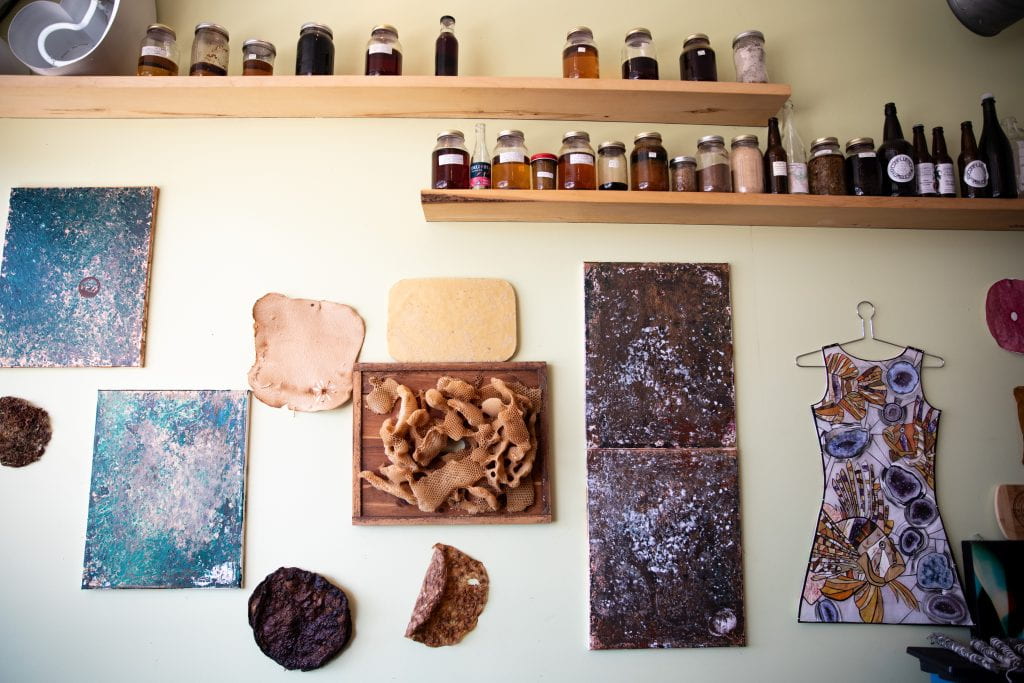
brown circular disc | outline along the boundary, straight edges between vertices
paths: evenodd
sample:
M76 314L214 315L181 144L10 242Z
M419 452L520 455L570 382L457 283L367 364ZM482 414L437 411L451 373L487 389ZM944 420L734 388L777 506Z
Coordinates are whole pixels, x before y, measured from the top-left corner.
M52 436L50 419L47 412L20 398L7 396L0 398L0 464L12 467L21 467L32 463L41 458Z
M306 671L318 668L340 652L348 641L351 633L351 617L346 594L321 575L301 569L282 567L266 577L254 590L249 601L249 622L253 630L256 643L266 655L287 669L300 669Z

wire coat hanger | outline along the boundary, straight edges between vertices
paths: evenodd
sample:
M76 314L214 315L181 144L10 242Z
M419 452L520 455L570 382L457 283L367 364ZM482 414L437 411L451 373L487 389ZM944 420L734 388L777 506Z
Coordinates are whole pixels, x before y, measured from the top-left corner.
M862 331L862 336L839 343L839 347L868 339L901 349L911 348L907 346L894 343L878 337L874 333L873 319L876 309L872 302L865 300L858 303L856 307L856 312L861 321ZM825 367L822 361L821 349L817 349L796 356L795 361L796 366L807 368L818 368ZM925 359L933 359L935 363L923 367L940 368L945 366L945 360L941 357L933 354L922 352ZM804 359L816 358L816 362L800 362Z

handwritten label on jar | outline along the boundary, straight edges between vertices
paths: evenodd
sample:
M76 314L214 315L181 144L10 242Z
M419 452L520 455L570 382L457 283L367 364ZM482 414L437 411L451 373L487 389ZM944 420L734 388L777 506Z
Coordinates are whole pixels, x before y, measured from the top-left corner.
M859 158L876 158L877 154L874 152L861 152L857 154Z
M820 149L816 151L812 154L812 159L820 156L832 154L838 154L834 150L825 148L827 149Z
M964 171L964 180L967 185L976 188L982 188L987 186L989 181L989 173L986 164L982 161L976 160L968 163Z
M955 195L955 177L954 168L952 163L945 163L936 165L936 176L939 194L944 195Z
M584 153L571 153L569 156L569 164L575 164L594 165L594 159L592 155Z
M392 54L393 50L391 45L382 43L374 43L368 46L368 54Z
M789 175L790 193L795 194L809 194L809 184L806 164L798 162L790 162L788 165Z
M909 155L903 154L899 154L890 159L887 166L887 172L888 176L893 182L904 183L914 180L915 176L915 170L913 160Z
M702 56L706 55L706 51L704 50L698 50L697 53L698 56Z
M656 152L648 152L648 157L652 159L656 159L658 155Z
M920 195L932 194L936 193L935 170L935 165L931 163L919 163L916 168L917 178L917 193Z
M525 163L525 157L522 152L512 151L508 151L499 153L499 163Z
M580 46L577 48L577 52L582 53L586 52L586 47L582 46Z
M537 171L536 175L540 178L552 179L556 176L554 173L546 171Z
M607 159L607 168L620 168L620 160L616 158ZM573 163L575 162L570 162Z
M465 161L463 155L457 154L441 154L438 158L438 162L440 166L449 165L459 165L464 164Z
M772 172L773 176L782 177L786 177L788 173L787 162L783 161L773 161L772 164Z
M141 56L155 56L169 58L168 52L162 46L146 45L141 48Z

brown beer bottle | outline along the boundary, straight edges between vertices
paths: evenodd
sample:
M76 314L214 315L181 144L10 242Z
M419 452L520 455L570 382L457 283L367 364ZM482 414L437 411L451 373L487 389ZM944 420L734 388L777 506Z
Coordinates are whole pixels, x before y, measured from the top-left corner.
M789 194L788 177L788 157L782 144L778 121L776 117L770 117L768 124L768 136L766 150L764 154L764 185L766 193L777 194Z
M976 142L971 121L963 121L961 125L962 138L961 143L962 150L958 158L958 162L961 192L961 197L968 198L983 198L989 196L989 174L986 162L981 159Z
M993 198L1017 198L1016 173L1012 149L1008 139L999 122L995 108L995 98L986 92L982 99L984 123L979 143L981 158L986 162L989 175L989 195Z
M918 196L929 197L937 197L937 192L935 180L935 165L933 159L929 153L925 137L923 124L913 125L913 139L916 186Z
M912 145L904 139L895 104L890 102L885 105L885 117L883 143L876 151L881 166L882 176L882 196L914 196L916 191L915 170Z
M935 166L936 182L936 189L939 197L956 197L956 175L952 159L948 154L943 127L933 127L932 155Z

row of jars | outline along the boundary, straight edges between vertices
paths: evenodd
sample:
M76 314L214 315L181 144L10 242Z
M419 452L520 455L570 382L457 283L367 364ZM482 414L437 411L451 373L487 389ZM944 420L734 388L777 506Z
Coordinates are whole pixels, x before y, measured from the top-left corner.
M219 24L203 22L196 26L192 48L189 76L224 76L228 74L229 56L229 31ZM179 72L179 52L175 30L163 24L151 24L141 43L137 71L139 76L176 76ZM316 23L306 23L301 26L297 45L295 75L332 75L334 71L334 55L333 33L329 26ZM402 75L402 50L395 27L388 25L380 25L373 28L366 50L365 75ZM243 75L273 75L276 55L276 47L266 40L250 39L243 43Z
M654 40L650 29L639 27L627 32L621 54L621 73L623 79L659 80L659 67ZM563 77L568 78L599 78L599 55L591 28L579 25L568 32L563 50ZM768 83L764 35L760 31L750 30L737 34L732 41L733 57L738 82ZM692 81L718 81L716 55L706 34L695 33L685 39L679 58L680 79Z

